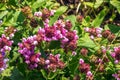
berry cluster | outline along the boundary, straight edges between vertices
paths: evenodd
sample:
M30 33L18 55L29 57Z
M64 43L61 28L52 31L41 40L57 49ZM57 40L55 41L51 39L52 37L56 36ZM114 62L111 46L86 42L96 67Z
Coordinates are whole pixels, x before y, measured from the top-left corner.
M107 38L109 42L111 42L115 39L115 35L114 34L109 31L111 30L106 30L102 32L102 36L105 38Z

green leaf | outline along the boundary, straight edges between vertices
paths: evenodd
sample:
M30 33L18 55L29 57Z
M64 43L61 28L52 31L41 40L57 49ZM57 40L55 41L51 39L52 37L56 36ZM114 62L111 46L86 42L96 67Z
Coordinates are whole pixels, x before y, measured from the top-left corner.
M6 10L6 4L2 3L0 3L0 10Z
M52 25L59 17L61 15L69 8L65 6L60 6L62 7L58 8L54 16L50 18L49 26L50 25Z
M18 71L22 73L22 75L26 76L26 71L27 73L26 69L27 71L28 65L25 63L18 63L17 65L17 69L20 70Z
M120 15L120 1L116 0L111 0L110 2L116 9L117 7L117 9Z
M44 69L41 69L41 72L44 78L47 79L47 75L48 76Z
M0 19L2 19L6 14L7 16L8 11L3 11L1 12L0 13Z
M19 21L20 23L24 21L25 17L22 13L23 12L18 11L18 15L15 17L18 23Z
M62 15L68 8L67 6L62 6L58 8L56 12L56 14Z
M90 16L87 16L83 19L82 24L82 25L86 26L90 26L90 22L91 24L90 20Z
M92 8L93 8L94 4L91 2L84 2L84 5L86 5Z
M112 24L107 24L109 25L105 25L105 29L109 29L112 33L116 34L120 31L120 27Z
M50 19L49 25L51 26L56 20L57 22L57 20L59 17L59 15L57 14L52 17Z
M15 6L16 8L18 5L18 1L16 0L9 0L8 4L11 5Z
M18 24L16 23L19 13L19 11L15 12L16 11L10 11L6 16L4 20L4 23L1 25L6 26L16 26Z
M2 27L0 27L0 35L3 34L4 30L4 28Z
M92 48L96 47L96 44L91 40L89 36L87 36L80 38L78 41L78 46L87 47L88 48Z
M99 27L101 24L108 11L105 9L103 9L97 16L93 21L91 25L95 27Z
M9 67L3 71L1 75L4 77L5 75L7 77L11 75L11 70L13 70L13 67Z
M79 61L78 56L74 56L76 57L73 57L71 61L69 63L69 68L72 74L73 73L74 74L77 69L79 64L78 65Z
M60 47L60 41L51 41L49 47L49 49L59 49Z
M95 4L94 5L95 10L97 7L98 9L99 5L100 7L103 2L103 0L96 0Z
M65 77L63 75L61 80L69 80Z
M110 51L107 51L106 54L109 60L114 64L114 61L110 54Z
M75 15L72 15L68 16L64 19L66 20L70 20L72 24L72 27L75 27L76 18Z
M40 7L48 0L38 0L34 2L31 7L35 10L35 9Z
M100 44L103 45L108 43L108 41L109 40L105 39L101 41Z
M16 47L15 47L13 51L13 58L9 61L11 62L15 61L20 55L17 50L19 49Z
M20 80L25 80L24 76L21 74L17 68L14 68L13 72L12 70L12 75L10 77L11 80L17 80L15 79Z
M20 13L20 11L16 11L14 14L13 18L14 22L16 22Z
M48 79L51 80L53 80L57 75L57 73L50 72L48 75Z

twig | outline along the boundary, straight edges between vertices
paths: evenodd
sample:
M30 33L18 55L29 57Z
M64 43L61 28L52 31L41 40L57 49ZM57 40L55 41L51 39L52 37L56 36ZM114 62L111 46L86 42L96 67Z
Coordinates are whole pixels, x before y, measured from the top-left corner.
M76 15L78 13L81 3L79 1L79 3L76 10Z
M97 68L94 73L93 76L94 77L100 66L106 55L107 54L105 54L102 59L100 63L99 63Z
M60 0L61 4L64 5L65 5L63 1L64 0Z
M112 44L116 39L119 35L120 33L120 29L118 33L111 43Z

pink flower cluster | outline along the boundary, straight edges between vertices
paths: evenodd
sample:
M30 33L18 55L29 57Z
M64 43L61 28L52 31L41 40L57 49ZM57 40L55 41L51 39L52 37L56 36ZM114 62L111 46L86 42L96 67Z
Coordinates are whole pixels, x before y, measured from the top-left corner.
M38 53L36 54L34 50L38 47L38 43L39 44L44 41L44 42L49 43L52 41L60 41L61 43L61 47L66 51L70 50L74 52L74 50L75 50L77 46L77 42L78 38L77 33L74 29L74 31L71 30L72 26L72 24L68 19L65 23L63 20L57 20L51 27L49 24L49 17L53 15L55 11L45 9L41 12L35 12L34 16L39 17L41 17L43 21L44 25L44 28L42 28L40 27L37 33L33 36L31 36L27 38L23 38L22 43L20 43L18 44L20 49L19 48L18 52L21 53L25 60L25 64L26 62L32 69L37 68L38 64L38 63L42 63L42 65L45 59L40 57L40 54ZM56 70L57 67L62 68L64 66L62 61L58 60L60 59L55 57L51 54L49 57L50 58L46 61L48 61L49 59L50 63L51 64L47 65L48 66L46 67L51 69L51 66L55 68L52 70ZM55 60L58 61L53 63L51 60L51 57L55 59L57 59ZM43 60L43 62L39 61L42 60ZM32 57L33 55L35 57ZM32 58L32 61L31 59Z
M51 54L49 55L47 59L45 59L40 56L42 54L40 53L35 53L35 48L37 47L38 43L41 43L39 42L43 40L41 39L43 38L38 37L36 36L40 36L39 32L40 33L41 33L45 32L41 30L43 29L40 30L40 28L37 35L31 36L27 38L23 38L22 43L20 43L18 44L20 49L18 50L19 54L20 52L21 54L24 58L26 65L27 63L30 69L34 69L38 67L40 65L44 66L45 67L46 66L48 70L52 71L56 71L57 68L62 69L64 67L64 63L59 59L60 55L55 55L55 56ZM41 37L42 37L42 34L41 35ZM44 36L43 39L44 41Z
M8 38L10 37L6 37L3 33L2 36L0 38L0 72L1 72L7 68L7 64L6 64L8 61L7 57L6 59L5 57L5 53L6 51L10 51L11 49L11 48L13 41Z
M90 70L90 65L84 62L85 61L81 58L80 57L79 64L79 69L81 73L85 73L86 74L86 78L91 77L92 77L92 74Z
M5 31L5 34L11 38L15 36L14 35L17 30L18 29L13 28L15 27L9 26L11 27L6 27L4 31Z
M64 36L67 30L64 29L63 24L62 25L60 20L56 22L57 23L52 26L45 26L44 28L40 28L38 32L38 34L43 35L44 36L43 40L49 42L55 40L59 40L63 38L64 38ZM58 23L60 23L59 27L58 25L57 22Z
M77 32L75 29L74 31L70 30L72 26L72 23L71 25L70 21L67 20L65 23L61 20L56 21L53 26L49 26L49 20L43 24L46 24L44 26L46 27L42 28L39 28L38 34L41 36L42 36L42 40L46 41L47 42L54 41L52 40L57 40L61 41L61 47L65 49L65 51L71 50L74 51L76 49L77 45L78 35L77 37Z
M41 29L41 28L39 29L38 34L43 35L44 35L44 39L42 40L49 42L55 40L60 40L61 42L61 47L65 49L66 53L69 49L70 50L74 51L76 49L77 45L78 35L77 37L77 32L76 30L72 31L71 28L72 28L72 24L71 21L68 20L65 22L61 20L57 20L51 27L49 24L49 20L50 18L48 17L55 15L53 14L57 11L53 10L43 9L43 11L41 12L36 12L35 11L34 16L39 17L40 17L44 20L43 21L45 27Z
M0 73L6 69L7 67L7 61L8 63L9 59L5 58L5 53L1 54L0 55Z
M10 37L6 37L3 33L2 36L0 38L0 52L10 51L11 49L11 48L13 41L8 38Z
M42 13L41 11L37 12L34 13L34 16L39 17L43 17L47 18L51 16L53 16L56 11L54 10L43 9Z
M114 51L112 53L111 51L111 56L115 59L115 63L118 64L120 61L120 46L118 47L114 47Z
M115 77L116 80L120 80L120 71L119 71L116 73L111 75L114 77Z
M37 39L36 38L35 36L32 36L26 39L23 39L23 42L18 44L20 49L18 52L21 53L21 54L24 58L26 65L27 63L30 69L34 69L38 67L39 67L39 65L44 67L46 69L50 71L54 71L52 72L56 71L57 68L62 69L63 69L65 65L64 62L63 63L60 59L59 60L60 56L59 54L55 55L55 56L51 54L45 59L41 57L41 53L35 53L35 51L34 51L37 46L36 45L37 41L33 41Z
M55 56L52 54L50 54L46 60L45 62L46 68L50 71L55 72L57 68L58 69L63 69L65 67L65 63L60 60L60 54L56 54Z
M38 44L36 36L31 36L29 37L26 39L27 38L23 38L22 43L18 43L20 49L18 50L19 54L20 52L21 54L24 58L25 59L25 63L27 63L28 64L30 69L33 69L37 67L38 65L40 54L41 53L35 53L34 50L37 44Z
M87 27L83 30L86 30L84 31L90 33L90 38L93 39L96 37L102 37L102 35L101 34L103 29L101 28L89 28Z

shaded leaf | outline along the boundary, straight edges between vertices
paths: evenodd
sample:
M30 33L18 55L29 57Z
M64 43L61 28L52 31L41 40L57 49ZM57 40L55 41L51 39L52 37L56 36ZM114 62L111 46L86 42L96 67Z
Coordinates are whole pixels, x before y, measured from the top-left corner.
M117 9L120 14L120 1L116 0L111 0L110 2L113 6L117 8Z
M116 25L110 24L106 25L105 24L105 29L109 29L112 33L116 34L120 31L120 27Z
M69 68L72 74L73 73L78 69L79 62L79 59L77 58L78 56L74 57L73 57L71 61L69 63Z
M94 8L98 8L100 5L101 7L101 5L103 2L103 0L96 0L95 5L94 3Z
M21 74L17 68L14 68L13 72L12 70L12 75L10 77L11 80L17 80L15 79L20 80L25 80L24 76Z
M60 41L51 41L49 47L49 49L56 49L60 48Z
M41 72L44 78L47 79L47 72L46 74L45 70L41 69Z
M99 27L101 24L103 20L107 13L107 10L105 9L103 9L97 16L93 21L91 25L95 27Z
M48 79L53 80L57 75L57 73L50 72L48 75Z

